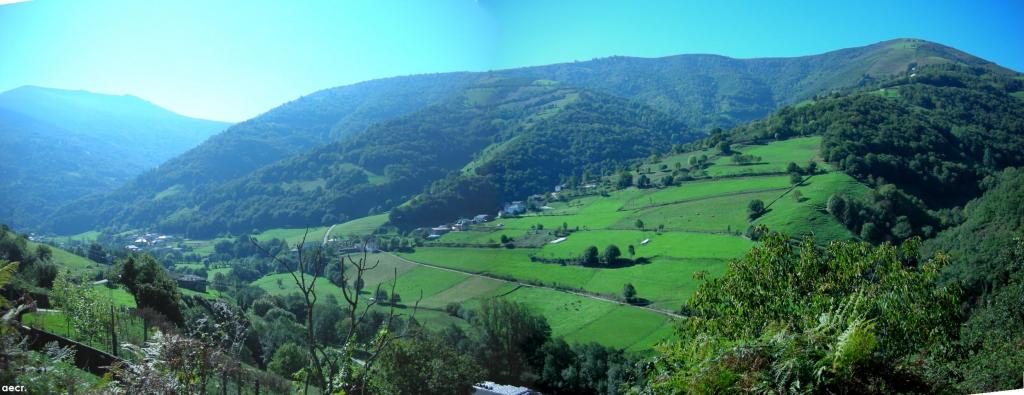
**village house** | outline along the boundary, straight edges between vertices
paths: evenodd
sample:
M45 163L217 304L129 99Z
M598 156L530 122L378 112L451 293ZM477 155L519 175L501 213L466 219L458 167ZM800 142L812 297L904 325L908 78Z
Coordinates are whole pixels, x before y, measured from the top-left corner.
M473 222L478 224L481 223L487 222L491 220L491 216L486 214L478 214L480 215L476 215L473 219Z
M172 273L171 275L179 287L202 293L206 291L206 279L196 275Z
M522 214L526 212L526 204L522 201L513 201L513 202L505 204L503 211L504 214L511 215L518 215Z
M487 381L473 385L473 395L526 395L541 394L526 387L498 384L490 381Z
M471 220L462 218L464 219L460 219L452 226L452 230L459 231L464 231L468 230L472 222Z

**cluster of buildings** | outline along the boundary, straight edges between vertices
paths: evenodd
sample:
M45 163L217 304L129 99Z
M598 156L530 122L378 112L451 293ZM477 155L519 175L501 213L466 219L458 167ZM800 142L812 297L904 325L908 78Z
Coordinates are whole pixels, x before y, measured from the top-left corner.
M436 239L449 232L454 231L463 231L468 230L471 225L488 222L493 218L489 215L485 214L479 214L471 219L461 218L452 224L445 224L439 225L430 229L427 239Z
M125 248L131 251L139 251L147 247L156 247L173 241L173 236L153 233L146 233L141 235L135 236L134 240L129 244Z

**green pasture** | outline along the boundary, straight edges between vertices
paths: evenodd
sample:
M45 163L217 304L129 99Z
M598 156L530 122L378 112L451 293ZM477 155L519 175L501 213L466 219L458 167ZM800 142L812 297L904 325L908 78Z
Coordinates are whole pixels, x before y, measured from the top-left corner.
M542 257L565 258L580 256L588 246L595 246L602 251L606 246L614 244L619 247L625 258L629 258L627 247L633 244L637 257L663 257L709 259L730 259L740 256L751 247L751 242L744 238L730 235L683 232L666 232L659 234L652 231L626 230L595 230L597 231L575 232L561 243L545 245L537 255ZM645 240L650 240L645 246L640 243Z
M819 159L819 149L821 142L821 136L813 136L809 137L802 137L779 141L764 145L748 145L734 146L733 151L739 154L758 156L761 160L754 163L742 165L734 163L731 156L719 156L706 171L709 176L715 177L785 172L787 165L791 162L798 164L801 168L805 167L809 161L814 160L819 161L818 166L826 170L828 166Z
M744 193L696 200L680 203L653 207L637 211L619 221L610 227L616 229L636 229L636 220L640 219L648 229L656 229L663 224L666 231L722 232L727 233L738 232L743 233L748 227L748 219L747 208L750 201L756 199L769 202L780 196L785 190Z
M268 229L254 236L258 241L267 241L275 238L286 241L288 244L293 245L302 241L304 236L307 242L322 241L324 235L329 228L328 226L319 226L321 227L301 228L280 228ZM353 235L359 236L371 234L388 221L388 214L386 213L357 219L336 225L332 231L331 235L335 237Z
M621 208L625 209L637 209L659 205L683 202L732 194L737 194L764 191L781 191L791 186L788 176L764 176L760 177L745 177L709 180L703 180L688 182L669 188L652 190L646 194L627 201Z
M835 193L841 193L847 196L858 197L868 193L869 188L844 173L833 172L809 177L799 186L773 202L766 201L767 213L757 220L755 224L764 224L773 230L787 233L796 236L813 233L818 241L825 242L832 240L847 239L855 237L847 229L826 211L827 200ZM796 197L795 191L799 191L799 201Z

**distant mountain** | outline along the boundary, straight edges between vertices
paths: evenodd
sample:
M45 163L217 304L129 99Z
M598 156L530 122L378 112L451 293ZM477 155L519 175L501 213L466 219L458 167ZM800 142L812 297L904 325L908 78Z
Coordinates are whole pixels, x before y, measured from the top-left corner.
M228 124L181 116L133 96L117 96L27 86L0 93L0 204L0 221L22 228L32 229L38 225L42 217L62 205L86 195L115 189L131 178L200 143L211 135L225 128Z
M449 102L459 96L484 94L471 91L493 80L524 81L537 84L551 82L599 95L636 102L677 122L687 131L706 131L714 127L729 127L768 115L774 110L836 89L868 84L926 64L953 63L979 67L995 73L1013 73L992 63L941 45L920 40L901 39L818 55L792 58L734 59L712 55L682 55L653 59L614 57L590 61L478 73L453 73L400 77L371 81L317 92L281 106L251 120L238 124L107 196L95 196L62 209L53 217L52 230L71 232L117 224L132 226L145 226L173 222L183 213L205 213L214 207L202 203L208 194L234 182L251 184L254 172L275 162L299 156L318 146L336 141L358 140L361 133L386 126L371 126ZM376 202L385 210L401 202L394 200L405 192ZM316 224L323 218L306 217L301 221L284 221L294 224ZM580 174L581 168L556 168L556 174ZM475 155L487 156L505 147L490 146ZM331 168L310 160L303 165L326 171ZM339 204L332 209L338 213L353 211ZM295 210L306 201L294 200ZM578 166L572 163L562 163L555 166Z

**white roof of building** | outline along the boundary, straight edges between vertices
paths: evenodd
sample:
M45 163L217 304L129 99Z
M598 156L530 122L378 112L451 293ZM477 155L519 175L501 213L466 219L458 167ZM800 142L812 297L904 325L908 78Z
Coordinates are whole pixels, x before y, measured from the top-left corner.
M533 394L537 393L528 388L516 386L499 384L488 381L487 381L474 385L474 395L520 395Z

